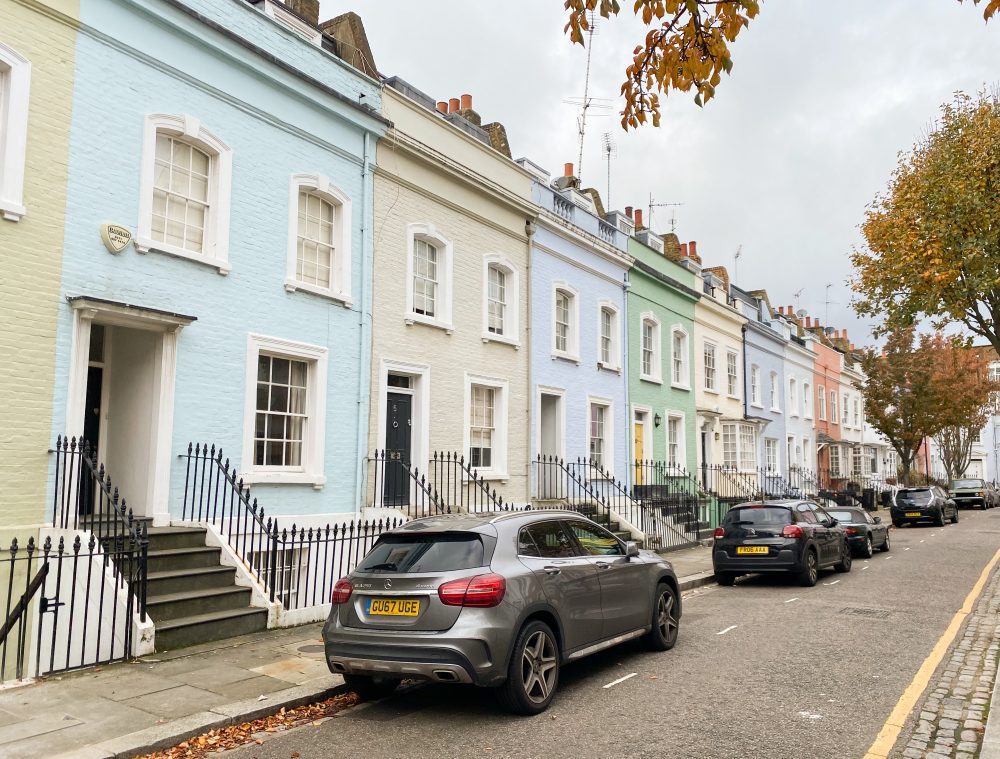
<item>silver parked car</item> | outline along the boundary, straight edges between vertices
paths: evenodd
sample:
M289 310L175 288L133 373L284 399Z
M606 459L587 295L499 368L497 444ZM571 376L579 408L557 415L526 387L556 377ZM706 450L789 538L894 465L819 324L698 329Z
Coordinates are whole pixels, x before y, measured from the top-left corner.
M652 552L639 550L634 542L623 542L600 526L572 511L526 511L475 515L461 514L421 518L382 535L357 568L334 586L332 611L323 629L327 666L363 697L377 697L391 692L404 677L495 688L502 704L515 713L536 714L547 708L556 690L561 665L639 636L654 650L670 650L677 640L681 610L677 579L669 562Z

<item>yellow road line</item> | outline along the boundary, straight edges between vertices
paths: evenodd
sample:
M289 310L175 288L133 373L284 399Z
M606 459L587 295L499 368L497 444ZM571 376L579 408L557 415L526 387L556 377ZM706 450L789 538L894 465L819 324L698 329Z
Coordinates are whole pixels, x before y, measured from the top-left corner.
M991 571L1000 559L1000 549L998 549L967 596L960 610L955 614L947 628L919 669L899 700L863 759L884 759L888 757L906 721L929 682L935 670L943 659L966 617L971 613L988 580Z

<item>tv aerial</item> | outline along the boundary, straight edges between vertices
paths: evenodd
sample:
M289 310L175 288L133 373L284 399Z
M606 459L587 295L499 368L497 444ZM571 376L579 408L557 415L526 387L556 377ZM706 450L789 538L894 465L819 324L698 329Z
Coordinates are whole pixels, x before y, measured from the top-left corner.
M610 188L611 186L611 160L617 157L617 147L613 140L610 132L604 132L602 136L602 148L607 165L607 192L605 202L608 209L612 208Z
M654 202L652 194L650 194L648 208L648 222L647 226L651 229L653 228L653 220L654 208L669 207L672 209L670 222L671 226L671 232L675 232L676 228L676 208L685 204L682 202Z
M589 96L589 83L594 35L598 35L598 14L592 11L587 14L587 57L585 73L585 84L583 97L573 97L564 99L563 102L572 105L577 106L580 110L577 120L579 143L578 159L576 171L577 177L582 179L582 168L584 144L588 111L594 110L596 116L608 116L612 106L612 100L608 98L597 98Z

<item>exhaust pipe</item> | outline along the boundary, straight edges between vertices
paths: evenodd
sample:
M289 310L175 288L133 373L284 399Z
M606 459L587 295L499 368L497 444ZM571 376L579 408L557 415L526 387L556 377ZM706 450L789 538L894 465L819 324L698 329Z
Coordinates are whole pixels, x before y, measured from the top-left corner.
M454 673L450 671L444 670L437 670L432 672L439 681L452 682L457 682L458 679Z

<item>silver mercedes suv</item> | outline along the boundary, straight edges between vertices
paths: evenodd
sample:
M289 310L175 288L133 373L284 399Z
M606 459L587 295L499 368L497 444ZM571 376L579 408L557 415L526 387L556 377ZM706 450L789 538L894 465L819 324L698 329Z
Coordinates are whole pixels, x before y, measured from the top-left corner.
M329 670L343 675L348 686L367 699L389 694L403 678L494 687L503 706L516 713L533 714L546 710L556 690L561 665L639 636L654 650L670 650L677 640L681 610L677 579L668 560L620 540L600 526L572 511L526 511L475 515L459 514L416 519L382 535L356 569L334 585L331 613L322 631Z

